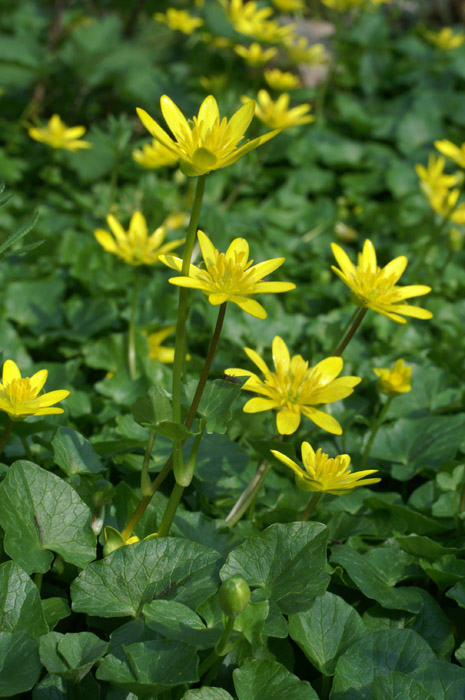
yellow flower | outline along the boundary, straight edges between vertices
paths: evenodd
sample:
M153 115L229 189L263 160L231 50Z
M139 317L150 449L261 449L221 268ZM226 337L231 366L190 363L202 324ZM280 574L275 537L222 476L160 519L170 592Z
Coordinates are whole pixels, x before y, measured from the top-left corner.
M259 43L253 42L250 46L236 45L235 48L235 52L250 64L254 66L261 65L272 59L277 54L277 50L274 46L264 50Z
M180 212L178 213L174 213L167 216L163 224L164 227L168 230L176 230L180 228L186 228L188 225L190 217L188 213L184 212Z
M460 148L448 140L444 139L445 140L437 140L434 144L437 150L458 164L460 167L465 168L465 143L463 143Z
M379 391L390 396L395 396L401 394L408 393L411 389L411 382L412 366L405 366L404 359L399 359L394 364L392 369L386 368L374 368L373 371L379 379L378 384Z
M296 288L293 283L281 282L262 282L263 278L271 273L283 264L285 258L277 258L262 262L252 266L253 260L248 260L249 246L246 240L242 238L234 239L225 253L219 253L204 232L198 230L198 238L206 268L205 270L190 265L189 276L174 277L169 279L170 283L183 287L199 289L207 295L209 303L215 306L229 301L236 304L247 313L262 320L267 317L266 311L260 303L250 297L262 293L279 293L289 291ZM178 272L182 272L182 259L169 255L159 257L164 264Z
M46 144L56 149L64 149L74 152L80 149L85 149L93 147L91 143L80 139L87 129L83 126L77 126L68 128L58 115L54 114L49 121L47 127L40 128L32 127L28 129L28 133L31 138L35 140Z
M334 9L340 12L345 12L351 9L360 7L365 4L365 0L321 0L323 4L332 9Z
M301 446L302 458L304 469L284 454L276 450L270 450L275 457L295 472L296 485L302 490L310 492L329 493L335 495L343 495L347 492L359 486L365 486L380 482L381 478L364 478L379 470L368 470L353 472L349 469L350 455L344 454L331 458L319 449L315 453L309 442L303 442Z
M268 19L272 14L272 9L266 7L262 8L258 8L258 3L254 0L247 2L243 0L219 0L226 13L227 18L238 32L246 35L253 34L254 28L258 26Z
M279 11L286 12L290 12L296 10L303 10L305 7L304 0L273 0L273 4Z
M197 28L203 25L203 20L196 17L192 17L186 10L179 10L172 8L168 8L166 14L160 13L156 13L152 16L156 21L164 23L175 32L177 30L189 35L193 33Z
M281 25L271 19L260 23L254 26L249 34L259 41L267 43L284 43L290 41L295 36L294 32L296 25L290 24Z
M426 187L422 187L423 191L431 206L440 216L460 225L465 224L465 203L458 204L458 200L460 193L459 189L450 190L445 188L438 188L428 191Z
M444 27L438 32L431 31L424 29L423 34L424 38L430 43L434 45L441 50L448 51L460 47L465 41L465 34L461 33L455 34L452 28L448 27Z
M228 77L226 74L222 73L220 74L215 74L208 76L200 76L198 80L200 84L204 89L207 93L219 92L223 89L227 81Z
M143 145L141 150L135 149L132 154L133 160L143 167L149 169L155 169L166 166L170 167L176 165L180 159L158 141L153 139L152 143Z
M404 300L411 297L424 295L430 292L431 288L425 285L412 285L401 287L396 285L408 263L406 256L400 256L391 261L383 268L378 267L375 249L370 240L366 240L364 245L363 252L358 254L358 265L354 266L347 255L341 247L335 243L331 244L332 250L341 269L332 265L332 269L352 291L353 300L356 305L373 310L399 323L407 323L403 316L421 319L432 319L432 313L423 308L408 305Z
M318 66L327 62L327 55L325 47L323 44L317 44L309 45L308 41L306 37L299 37L293 41L288 43L286 47L291 61L296 64L301 63L314 66Z
M300 105L289 109L290 94L286 93L281 94L276 101L273 101L267 91L262 89L258 93L257 100L255 106L255 115L270 128L275 129L283 129L304 124L313 122L315 118L311 115L306 114L312 109L310 105ZM241 97L242 101L246 102L251 99L247 97Z
M193 126L191 126L176 105L166 95L161 98L161 109L165 119L175 138L174 141L143 109L137 109L140 119L149 132L169 150L180 159L181 168L187 176L198 176L234 163L245 154L274 137L279 131L269 132L238 147L238 143L244 138L244 134L253 118L254 110L254 103L247 103L238 110L229 121L225 117L220 121L218 106L214 97L210 95L203 101L197 117L193 116Z
M149 236L145 218L140 211L135 211L131 218L128 231L127 232L112 214L107 215L107 222L112 232L113 236L105 230L97 229L94 234L98 242L106 251L114 254L132 266L156 264L161 254L169 252L183 243L185 239L180 239L163 244L166 233L164 226L159 227Z
M150 334L148 338L150 359L157 360L163 363L172 363L174 360L174 348L163 347L162 344L165 339L174 332L176 326L173 325Z
M427 168L418 163L415 167L417 174L421 181L421 187L427 197L434 191L438 189L446 189L458 183L458 176L444 174L445 160L442 156L429 155L428 164ZM444 143L449 144L450 142L438 142L436 144ZM465 151L464 158L465 160Z
M58 390L39 395L46 381L48 374L48 370L40 370L30 378L22 378L19 368L13 360L6 360L3 366L2 384L0 384L0 410L6 412L12 421L21 421L30 415L47 415L63 413L63 409L52 405L65 399L69 394L69 390Z
M276 419L277 429L280 434L291 435L300 427L301 413L321 428L333 434L342 434L342 428L335 418L315 408L314 406L336 402L353 394L353 388L360 383L361 378L353 376L337 378L343 368L343 360L339 357L329 357L311 368L301 355L296 355L291 358L287 346L280 337L276 335L272 344L272 350L275 372L271 372L258 353L248 348L244 348L248 357L261 371L265 378L263 382L254 372L237 368L227 369L225 373L235 376L245 376L250 377L242 388L262 395L264 398L259 397L250 399L242 409L247 413L253 413L277 409Z
M302 87L302 84L299 76L289 72L284 72L277 69L264 70L264 78L270 87L278 91L283 91L295 89Z

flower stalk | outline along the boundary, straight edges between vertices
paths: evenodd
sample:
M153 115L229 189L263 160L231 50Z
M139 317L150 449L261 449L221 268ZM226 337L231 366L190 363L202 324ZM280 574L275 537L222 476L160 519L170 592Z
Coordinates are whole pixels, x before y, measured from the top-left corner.
M348 332L344 334L339 344L333 353L332 352L333 356L341 356L344 351L351 340L354 336L361 324L367 312L368 308L359 308L355 313L351 320L352 322Z
M255 500L261 487L265 480L272 466L272 464L265 459L258 468L255 474L225 519L225 523L231 528L241 519L250 506Z
M10 419L6 426L2 436L0 440L0 453L4 451L3 450L5 446L14 424L12 420Z
M362 456L360 465L360 469L364 469L367 463L373 443L377 434L379 429L384 421L384 420L394 396L390 396L387 400L380 412L377 418L371 428L371 431L368 439Z
M323 493L314 493L311 499L300 517L300 522L304 522L308 521L314 510Z

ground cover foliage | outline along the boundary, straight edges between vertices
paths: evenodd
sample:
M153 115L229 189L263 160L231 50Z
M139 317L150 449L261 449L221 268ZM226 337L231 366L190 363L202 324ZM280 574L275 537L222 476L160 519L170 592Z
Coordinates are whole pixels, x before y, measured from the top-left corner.
M438 19L389 3L285 2L124 3L2 2L0 17L0 173L5 185L0 197L1 348L4 362L0 422L1 442L0 697L196 700L347 699L455 700L465 696L465 576L463 524L465 505L463 374L465 320L462 187L465 156L452 147L465 141L465 46L459 33L439 38ZM286 258L267 275L270 294L253 293L268 315L261 319L246 288L241 302L228 303L215 356L209 346L225 302L189 289L185 345L177 349L183 385L171 386L179 291L167 281L179 275L134 243L116 256L109 238L141 211L150 233L165 224L166 236L152 251L182 257L183 245L161 252L157 247L185 238L202 177L206 185L198 225L221 253L236 239L246 239L254 262ZM140 107L165 128L159 98L166 94L189 120L209 94L229 119L262 88L274 99L289 91L291 108L308 103L282 131L232 164L218 169L206 147L190 161L162 164L160 153L141 166L142 148L153 141L134 111ZM260 412L243 412L252 397L238 368L267 378L254 362L286 364L277 337L312 367L333 356L330 382L357 376L343 396L327 393L322 411L299 415L305 396L298 380L292 411L283 402ZM353 260L371 239L381 269L401 255L409 260L399 285L430 285L432 292L413 300L418 315L401 324L374 310L373 297L359 298L330 269L337 264L330 245L336 242ZM333 458L350 454L352 474L368 471L368 484L342 483L328 462L318 478L301 472L303 441ZM310 19L326 32L326 48L293 60L286 31L306 33ZM64 134L56 147L36 133L56 113L69 128L84 124L87 130ZM269 67L300 76L299 87L274 90L263 78ZM268 53L266 65L252 65L233 48L259 40ZM346 347L339 345L356 308L369 311ZM278 126L253 119L244 139L255 139ZM167 9L187 10L198 22L183 18L177 30ZM192 264L204 271L202 252L196 242ZM209 375L200 403L196 393L200 375ZM269 7L263 22L244 21Z

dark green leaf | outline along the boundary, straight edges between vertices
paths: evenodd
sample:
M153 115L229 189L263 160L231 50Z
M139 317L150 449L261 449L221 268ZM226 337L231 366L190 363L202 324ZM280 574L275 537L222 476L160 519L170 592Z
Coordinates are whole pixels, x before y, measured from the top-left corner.
M167 638L184 643L199 649L213 648L222 633L222 628L208 629L197 614L187 606L172 600L155 600L145 605L142 610L147 626Z
M57 431L52 441L52 445L54 450L54 460L64 471L69 476L80 474L98 473L104 470L104 466L90 443L79 433L71 428L63 427Z
M55 632L51 632L41 637L39 645L40 660L50 673L75 683L80 683L93 666L106 652L109 644L90 632L68 633L64 635Z
M51 630L63 619L71 615L71 611L67 602L64 598L58 597L51 597L53 598L42 599L42 605L46 621L49 628Z
M2 632L23 632L35 637L46 633L48 629L37 587L23 569L13 562L9 561L0 565L0 619Z
M271 660L256 660L246 663L233 672L234 685L239 700L283 700L318 700L318 696L308 682L301 680L290 672L281 664Z
M7 697L30 690L38 680L42 666L40 662L38 650L38 640L21 631L11 633L0 631L0 697Z

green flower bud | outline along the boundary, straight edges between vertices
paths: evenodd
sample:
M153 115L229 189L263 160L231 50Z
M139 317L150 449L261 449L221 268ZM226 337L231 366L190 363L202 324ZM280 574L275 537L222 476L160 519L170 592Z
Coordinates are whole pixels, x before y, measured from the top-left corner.
M221 609L228 617L235 617L243 611L249 603L251 594L250 589L244 578L240 575L236 574L221 584L219 591L219 601Z

